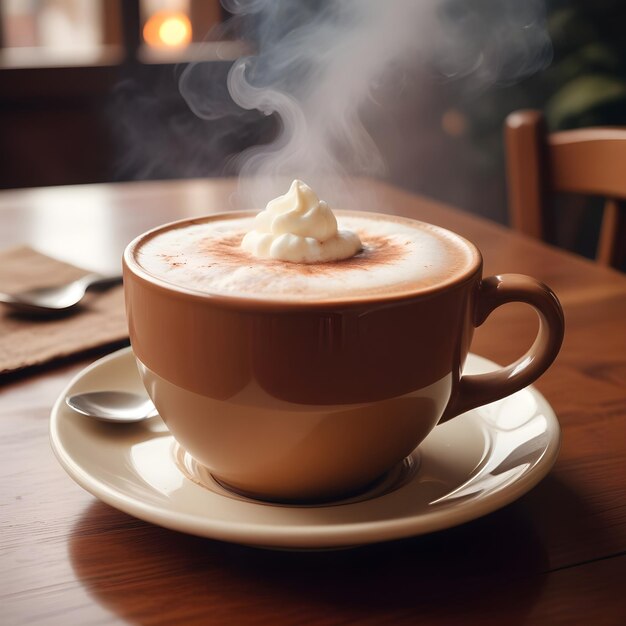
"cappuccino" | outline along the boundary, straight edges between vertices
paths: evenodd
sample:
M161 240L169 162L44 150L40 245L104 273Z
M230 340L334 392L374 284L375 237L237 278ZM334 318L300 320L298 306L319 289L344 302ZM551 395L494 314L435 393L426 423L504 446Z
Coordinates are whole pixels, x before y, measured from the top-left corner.
M563 314L553 293L537 280L511 273L482 279L481 255L472 243L444 229L401 217L359 212L334 212L300 181L260 213L221 214L165 225L135 239L124 253L124 287L131 342L144 385L176 441L223 485L245 495L276 501L326 500L360 492L411 453L437 423L518 391L534 381L553 361L563 337ZM529 352L512 366L484 375L460 376L476 325L501 304L519 301L532 305L541 317L540 333Z
M479 254L473 245L451 232L422 222L390 215L338 211L337 224L340 231L355 233L361 241L358 253L345 259L327 262L293 263L271 258L259 258L241 246L243 238L255 228L255 215L223 214L172 225L156 231L146 238L136 250L136 261L146 272L157 278L186 289L211 294L260 299L315 302L329 300L352 300L376 296L395 297L419 292L440 284L448 284L460 278L476 264Z

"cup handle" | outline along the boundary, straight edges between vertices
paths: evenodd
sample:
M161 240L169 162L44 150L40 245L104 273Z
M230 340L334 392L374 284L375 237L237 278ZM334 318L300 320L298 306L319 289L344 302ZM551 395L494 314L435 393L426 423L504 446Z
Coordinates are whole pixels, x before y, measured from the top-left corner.
M479 285L475 305L473 322L475 327L480 326L495 309L504 304L512 302L522 302L531 305L537 312L539 319L539 330L533 345L527 353L514 363L490 373L475 375L465 375L460 378L457 392L450 401L439 423L444 422L460 414L482 405L490 403L514 393L532 383L547 370L557 356L563 340L564 330L564 320L562 308L556 296L551 289L544 284L530 277L517 274L504 274L483 279Z

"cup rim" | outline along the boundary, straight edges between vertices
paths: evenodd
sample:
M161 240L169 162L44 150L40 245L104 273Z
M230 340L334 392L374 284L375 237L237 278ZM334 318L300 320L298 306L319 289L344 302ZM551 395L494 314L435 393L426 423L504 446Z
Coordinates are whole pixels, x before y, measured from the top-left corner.
M236 219L255 216L257 211L243 210L218 212L199 217L189 217L159 225L135 237L126 247L123 254L124 281L127 281L126 271L130 272L135 278L152 287L199 301L205 301L230 308L279 310L286 309L313 309L357 306L367 304L383 304L423 299L466 283L481 272L483 263L482 255L477 246L467 239L451 230L419 220L399 215L376 212L339 210L334 212L339 216L359 216L364 215L421 224L447 237L455 240L469 250L471 257L467 267L456 275L435 284L420 288L413 291L408 290L393 294L384 293L334 297L321 300L297 300L274 298L261 298L240 294L213 293L176 284L149 272L136 260L136 250L147 241L164 232L178 228L183 225L195 225L225 218Z

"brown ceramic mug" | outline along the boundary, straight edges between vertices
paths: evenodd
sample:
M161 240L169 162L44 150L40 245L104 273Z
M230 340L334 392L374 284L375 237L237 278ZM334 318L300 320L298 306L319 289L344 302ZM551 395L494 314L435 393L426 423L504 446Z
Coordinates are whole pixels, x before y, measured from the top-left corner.
M244 494L276 501L324 500L349 495L365 488L410 453L436 425L471 409L512 394L536 380L555 359L563 339L563 314L557 298L545 284L517 273L482 278L482 259L477 247L459 236L435 227L471 258L463 272L444 281L397 296L384 295L316 302L284 301L205 293L177 285L148 273L137 260L137 249L161 232L189 224L191 220L165 225L136 238L126 249L123 261L126 304L131 342L146 389L177 442L222 483ZM514 364L489 374L461 376L474 330L496 308L510 301L530 304L539 315L539 332L531 349ZM204 221L232 218L233 213L208 216Z

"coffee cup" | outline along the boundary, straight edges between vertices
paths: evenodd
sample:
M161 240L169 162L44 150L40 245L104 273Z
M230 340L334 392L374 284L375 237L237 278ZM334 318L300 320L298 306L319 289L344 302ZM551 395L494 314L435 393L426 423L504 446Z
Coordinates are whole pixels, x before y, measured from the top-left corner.
M514 393L536 380L555 359L563 339L563 314L557 298L547 286L528 276L507 274L482 278L482 256L474 244L447 230L405 218L374 213L338 212L339 220L359 232L363 245L362 252L350 259L328 263L297 264L254 259L239 246L254 217L249 213L222 213L164 225L140 236L127 246L123 259L125 297L131 343L146 389L176 441L224 486L246 496L281 502L325 501L349 496L367 488L413 451L437 424ZM462 375L474 331L494 309L508 302L526 302L538 312L539 330L532 348L512 365L482 375Z

